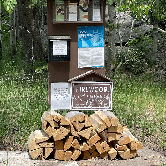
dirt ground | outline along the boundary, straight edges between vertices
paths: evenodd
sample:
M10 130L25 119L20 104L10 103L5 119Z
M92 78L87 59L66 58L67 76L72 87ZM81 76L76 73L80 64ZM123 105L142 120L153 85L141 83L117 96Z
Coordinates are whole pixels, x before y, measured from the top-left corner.
M60 161L52 159L48 160L34 160L30 159L28 152L16 151L8 151L10 152L4 151L0 151L0 166L6 166L4 165L15 166L36 166L34 165L43 166L155 166L159 165L166 166L166 156L160 153L150 149L146 147L142 148L144 149L139 150L137 155L135 158L127 160L123 160L119 158L117 158L114 160L103 159L99 159L95 158L95 159L84 160L65 162L67 161Z

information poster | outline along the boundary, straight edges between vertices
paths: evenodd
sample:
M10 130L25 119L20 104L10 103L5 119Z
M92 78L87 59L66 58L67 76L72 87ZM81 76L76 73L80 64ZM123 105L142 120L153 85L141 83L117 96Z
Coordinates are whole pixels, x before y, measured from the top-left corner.
M67 55L67 41L53 40L53 55Z
M55 3L55 8L56 12L55 10L55 15L56 21L64 21L64 1L62 0L56 0Z
M71 96L69 92L70 92L70 84L68 83L51 83L51 108L52 110L65 109L70 109L71 105Z
M79 21L88 21L88 8L89 0L80 0L79 3Z
M100 0L93 0L93 21L101 21L100 8Z
M69 21L77 21L77 3L70 3L69 6Z
M99 68L104 67L104 26L79 26L78 29L78 68L91 67L95 67Z

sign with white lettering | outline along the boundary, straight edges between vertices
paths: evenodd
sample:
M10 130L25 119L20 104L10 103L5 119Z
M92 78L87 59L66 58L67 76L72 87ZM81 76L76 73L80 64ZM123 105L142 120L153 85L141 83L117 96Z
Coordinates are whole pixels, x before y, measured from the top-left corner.
M103 109L111 110L112 108L112 96L113 86L112 82L73 82L72 85L72 110L80 110L78 109L85 110L94 110Z

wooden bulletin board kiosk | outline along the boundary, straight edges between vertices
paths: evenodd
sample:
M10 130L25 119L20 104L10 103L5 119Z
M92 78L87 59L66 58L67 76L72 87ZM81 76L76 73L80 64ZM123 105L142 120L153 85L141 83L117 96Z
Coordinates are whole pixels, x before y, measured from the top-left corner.
M48 64L49 76L48 84L49 100L49 104L51 101L51 83L58 83L67 82L71 79L89 71L92 70L96 72L105 76L104 59L104 39L105 13L105 0L47 0L48 10L48 28L49 50L49 60Z

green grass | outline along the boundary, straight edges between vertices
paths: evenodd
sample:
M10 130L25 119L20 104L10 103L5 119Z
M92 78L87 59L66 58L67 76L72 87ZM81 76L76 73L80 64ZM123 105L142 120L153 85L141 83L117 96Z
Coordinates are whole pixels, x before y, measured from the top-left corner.
M37 62L35 65L31 66L34 70L33 75L27 77L25 70L25 65L21 47L21 45L13 61L9 58L9 48L5 47L3 50L3 58L0 65L0 143L3 142L7 147L12 147L20 145L22 147L25 145L31 132L37 129L41 129L41 117L44 112L50 109L48 102L48 79L47 62ZM117 74L114 79L117 82L114 84L113 99L113 110L112 110L119 119L121 124L129 127L131 131L140 141L144 141L148 137L155 136L158 140L159 144L162 148L166 148L166 82L154 82L154 75L151 73L147 73L139 76L130 76L123 74ZM63 115L65 115L66 111L58 111ZM91 111L85 113L90 114L93 112Z

